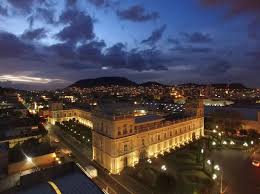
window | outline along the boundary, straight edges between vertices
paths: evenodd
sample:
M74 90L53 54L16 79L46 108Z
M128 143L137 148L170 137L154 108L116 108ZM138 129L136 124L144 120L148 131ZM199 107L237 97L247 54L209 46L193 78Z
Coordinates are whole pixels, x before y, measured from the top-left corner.
M124 150L126 153L127 149L127 144L125 144L124 146Z
M158 135L158 141L160 141L160 135Z
M145 146L145 141L146 140L142 139L142 145Z
M127 134L127 126L128 125L124 124L123 134Z
M172 137L172 131L170 131L170 137Z
M130 125L130 133L132 133L133 132L132 125Z
M164 136L165 140L167 136L165 132Z

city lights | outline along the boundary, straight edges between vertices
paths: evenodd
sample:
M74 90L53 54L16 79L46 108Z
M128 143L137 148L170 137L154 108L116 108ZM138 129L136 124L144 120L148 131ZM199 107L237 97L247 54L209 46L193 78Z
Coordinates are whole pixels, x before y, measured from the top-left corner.
M220 169L219 165L214 165L214 169L218 171L220 171Z
M212 145L215 146L216 144L215 140L214 142L213 140Z
M211 160L208 159L207 162L208 165L211 165Z
M161 168L161 170L166 171L167 170L166 165L162 165Z
M214 180L217 179L217 175L214 173L212 176L213 181Z

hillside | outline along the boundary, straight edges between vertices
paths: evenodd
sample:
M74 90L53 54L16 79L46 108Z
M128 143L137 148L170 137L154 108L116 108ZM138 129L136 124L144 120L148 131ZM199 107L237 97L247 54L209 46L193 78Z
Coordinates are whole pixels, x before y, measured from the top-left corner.
M126 86L137 86L138 84L134 82L127 79L128 78L118 77L99 77L101 78L90 79L86 79L80 80L69 86L70 87L88 88L100 86L109 86L113 85Z

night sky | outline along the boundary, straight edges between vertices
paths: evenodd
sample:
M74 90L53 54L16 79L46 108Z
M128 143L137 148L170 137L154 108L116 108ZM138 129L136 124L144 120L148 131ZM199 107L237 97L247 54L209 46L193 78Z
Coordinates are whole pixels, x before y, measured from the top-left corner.
M260 87L260 0L119 0L0 0L0 80L10 80L14 86L24 87L24 84L29 84L28 88L49 88L62 87L80 79L91 78L103 76L123 76L137 82L152 81L158 81L163 83L178 84L188 82L204 83L223 82L241 82L250 87Z

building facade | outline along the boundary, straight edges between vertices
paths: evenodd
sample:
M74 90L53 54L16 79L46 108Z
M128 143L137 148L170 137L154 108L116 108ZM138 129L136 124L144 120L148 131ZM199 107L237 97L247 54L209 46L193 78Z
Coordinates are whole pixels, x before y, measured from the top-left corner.
M94 160L109 171L114 174L120 173L126 166L133 166L143 159L157 156L164 153L197 139L204 135L204 109L203 102L195 103L186 103L186 112L188 113L186 117L169 121L157 115L136 116L133 114L124 114L117 116L113 116L113 114L107 114L99 110L91 113L83 110L77 109L64 110L59 106L53 108L50 105L50 114L48 119L50 123L60 122L72 119L74 118L83 124L92 127L92 137L93 159Z
M57 103L50 103L49 108L48 122L54 125L57 122L68 121L72 119L78 120L80 123L91 128L93 128L93 125L91 119L91 113L87 111L80 109L72 108L74 109L63 109L63 104L61 103L55 102Z
M100 113L94 113L92 117L93 121L93 128L92 132L93 144L93 159L109 171L114 174L120 173L126 166L133 166L139 162L139 160L152 157L156 157L160 154L162 154L199 138L204 135L204 114L203 103L198 106L193 108L189 105L186 109L190 112L196 112L192 115L185 118L172 121L167 121L162 118L156 117L149 118L135 117L133 115L111 116Z

